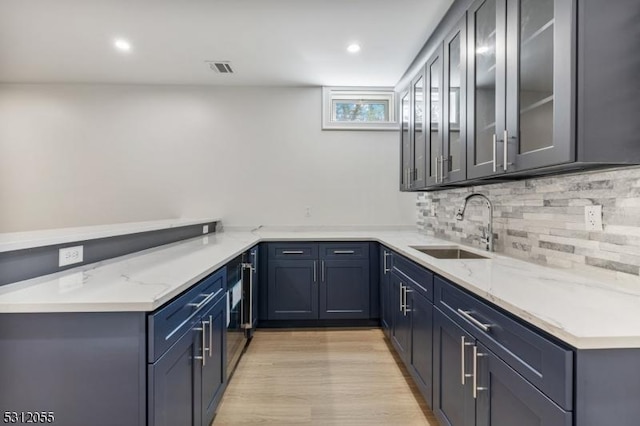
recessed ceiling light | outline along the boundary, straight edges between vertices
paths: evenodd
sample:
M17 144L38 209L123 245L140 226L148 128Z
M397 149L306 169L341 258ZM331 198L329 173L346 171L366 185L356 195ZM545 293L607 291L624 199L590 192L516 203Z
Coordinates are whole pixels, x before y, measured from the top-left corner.
M128 52L131 50L131 46L130 42L124 39L116 39L114 42L114 47L118 50L124 52Z
M356 53L360 51L361 50L361 46L357 43L352 43L347 47L347 51L350 53Z

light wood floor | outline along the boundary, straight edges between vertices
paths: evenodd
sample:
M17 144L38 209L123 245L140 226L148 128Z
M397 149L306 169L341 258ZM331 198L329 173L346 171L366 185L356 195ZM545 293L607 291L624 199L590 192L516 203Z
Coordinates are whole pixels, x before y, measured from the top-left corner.
M407 373L390 351L381 329L360 329L356 330L317 330L258 331L236 369L214 421L213 426L238 425L423 425L437 426L438 422L422 400Z

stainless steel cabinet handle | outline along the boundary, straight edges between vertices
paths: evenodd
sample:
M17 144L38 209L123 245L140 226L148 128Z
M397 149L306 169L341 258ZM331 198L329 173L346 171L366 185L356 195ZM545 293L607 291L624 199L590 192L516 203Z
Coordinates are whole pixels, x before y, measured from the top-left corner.
M324 282L325 282L325 260L321 261L321 281Z
M408 288L410 287L406 286L404 288L404 312L403 310L404 316L407 316L408 311L407 294L412 292L414 291Z
M212 335L213 316L211 315L210 314L208 323L209 325L209 349L208 347L209 357L211 358L213 354L213 333Z
M334 250L333 253L336 254L353 254L356 252L353 250Z
M318 262L314 261L313 272L313 281L316 282L317 282L317 263Z
M383 266L384 274L387 274L390 270L387 265L387 257L391 254L385 250L383 252Z
M470 311L464 311L458 307L457 311L461 316L469 321L475 325L479 328L486 332L490 332L490 327L493 325L489 324L484 324L475 318L470 315L474 312Z
M195 356L194 359L203 361L201 362L204 367L206 364L206 358L205 353L209 351L209 350L206 345L206 325L209 323L206 321L202 321L202 327L195 328L192 330L197 331L201 331L202 335L202 343L201 356Z
M466 371L466 365L465 361L466 349L464 349L468 346L474 346L474 342L466 342L466 340L465 336L461 336L461 384L465 386L466 378L473 376L471 375L473 374L467 374Z
M473 398L476 399L478 391L483 391L488 389L485 387L479 387L477 383L478 371L478 358L486 356L486 354L478 352L477 346L473 346Z
M253 302L254 298L253 291L253 274L255 269L250 270L249 279L249 320L247 326L250 330L253 326Z
M401 282L399 287L400 289L400 298L399 296L400 304L400 311L403 312L403 285Z
M493 152L492 158L493 166L493 173L497 172L497 137L495 133L493 135L493 140L492 144Z
M304 251L302 250L286 250L282 251L282 254L304 254Z
M199 295L204 297L204 298L201 302L197 303L188 303L187 306L191 306L196 308L196 310L199 309L207 303L214 294L215 293L211 293L207 294L203 294Z
M503 160L503 170L507 172L508 164L508 130L504 129L504 139Z

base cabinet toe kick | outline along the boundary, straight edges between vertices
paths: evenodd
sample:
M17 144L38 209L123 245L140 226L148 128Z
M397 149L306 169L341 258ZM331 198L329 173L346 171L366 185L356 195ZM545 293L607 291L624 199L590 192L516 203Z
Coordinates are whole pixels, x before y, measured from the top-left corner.
M380 278L381 322L383 330L402 360L424 398L443 426L503 426L526 425L555 426L597 426L608 424L619 426L636 426L640 417L640 405L636 402L640 394L640 349L576 349L406 258L383 245L380 249Z

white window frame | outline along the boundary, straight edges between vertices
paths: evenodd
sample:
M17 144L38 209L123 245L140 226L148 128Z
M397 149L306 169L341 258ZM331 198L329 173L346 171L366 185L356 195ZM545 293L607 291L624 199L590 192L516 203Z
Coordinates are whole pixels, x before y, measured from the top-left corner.
M396 93L392 87L322 87L322 130L388 130L397 131L399 127L397 116ZM383 101L388 102L389 107L388 112L388 121L382 122L355 122L335 121L333 108L334 102L341 100L366 101Z

